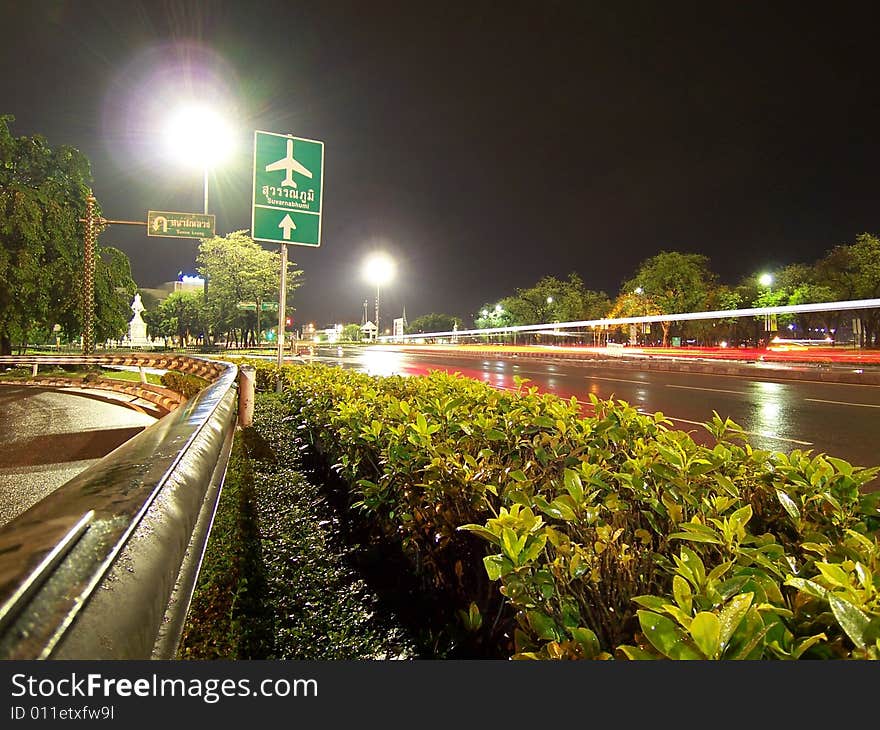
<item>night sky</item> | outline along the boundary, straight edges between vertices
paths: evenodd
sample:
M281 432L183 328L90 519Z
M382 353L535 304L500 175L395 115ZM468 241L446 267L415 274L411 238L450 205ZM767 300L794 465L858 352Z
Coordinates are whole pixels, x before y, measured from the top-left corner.
M5 0L0 7L0 113L14 114L13 135L42 134L52 143L76 146L91 159L95 193L107 217L144 221L147 209L202 211L202 174L170 162L159 144L159 121L177 98L217 102L232 114L239 132L236 155L211 177L209 191L219 233L250 228L253 130L289 133L326 142L322 247L291 247L290 256L304 272L304 283L294 296L298 322L361 321L363 300L376 294L359 273L367 252L381 247L398 259L398 278L382 291L382 318L439 311L470 319L480 305L535 283L542 275L578 272L589 287L613 294L641 261L665 249L704 253L726 283L771 267L814 259L865 231L877 233L880 156L876 26L865 5L829 2L809 10L803 3L467 2L133 2L69 0ZM195 270L195 241L147 237L142 230L118 226L103 232L101 242L127 252L138 285L149 288Z

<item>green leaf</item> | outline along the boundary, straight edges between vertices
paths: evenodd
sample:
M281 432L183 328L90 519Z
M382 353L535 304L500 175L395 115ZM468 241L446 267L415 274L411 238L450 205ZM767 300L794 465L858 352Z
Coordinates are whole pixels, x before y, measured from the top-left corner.
M475 524L467 524L456 528L459 530L472 532L489 541L499 546L501 542L499 536L483 526Z
M760 654L763 653L763 648L757 657L752 657L753 652L764 640L772 625L764 625L762 620L756 609L752 608L747 613L746 619L743 622L743 630L747 633L744 642L739 648L733 659L740 660L748 660L749 658L759 658Z
M673 576L673 594L676 602L684 613L690 614L692 609L692 602L693 594L689 583L679 575Z
M522 470L514 470L509 472L509 476L515 481L520 483L528 481L528 479Z
M689 631L697 646L702 652L706 658L713 659L718 657L720 648L721 623L716 615L710 612L700 612L691 620Z
M518 537L516 533L508 527L504 527L501 536L501 546L503 551L508 558L515 563L522 550L527 536L525 535Z
M531 611L527 613L528 623L538 637L544 640L548 640L559 641L560 637L558 629L552 618L538 611Z
M657 656L634 646L622 645L618 647L618 651L622 653L628 660L658 660Z
M857 647L864 650L866 645L864 636L869 626L871 618L851 603L833 594L829 594L829 603L836 620Z
M719 616L720 631L719 638L720 649L722 653L727 649L730 639L739 626L746 615L752 603L754 597L754 593L745 593L733 597L727 604L721 612Z
M547 541L547 536L542 534L536 538L532 538L525 550L521 553L519 560L519 565L524 565L535 559L543 550Z
M702 659L703 657L696 649L687 642L685 637L672 620L666 617L650 611L640 610L637 613L642 630L646 637L660 653L671 659L681 660L686 659Z
M734 565L734 561L728 561L718 565L709 572L707 579L707 583L711 585L720 578Z
M551 505L552 509L558 512L559 518L560 518L566 521L574 521L576 517L574 510L565 502L565 498L561 497L554 500Z
M582 648L587 659L592 659L598 655L601 651L599 640L595 633L591 629L580 627L570 628L569 631L574 639Z
M851 587L851 582L847 573L837 565L821 562L815 564L824 578L834 585L841 587L847 588Z
M484 566L487 572L489 579L493 581L497 580L511 572L513 569L513 564L501 555L491 555L483 558Z
M796 588L800 591L816 598L827 600L830 593L827 589L811 580L808 580L796 577L790 577L785 580L785 585L791 586Z
M657 612L662 611L667 602L664 598L658 596L648 595L643 595L633 598L632 600L639 605Z
M491 441L501 441L506 439L506 436L503 432L493 428L486 430L485 434L486 438Z
M752 518L753 512L751 505L749 504L733 513L730 517L731 522L735 522L741 526L745 526L750 520Z
M698 543L713 544L723 544L721 539L715 537L696 533L684 532L682 533L674 533L669 535L670 538L680 539Z
M583 498L583 489L581 479L578 473L571 469L565 469L564 476L564 482L565 488L576 503L580 503Z
M796 644L791 654L794 659L799 659L809 648L822 641L827 641L827 637L823 632L806 638Z
M801 517L800 512L797 505L791 497L781 489L776 489L776 494L778 499L782 506L789 515L796 523L800 523Z

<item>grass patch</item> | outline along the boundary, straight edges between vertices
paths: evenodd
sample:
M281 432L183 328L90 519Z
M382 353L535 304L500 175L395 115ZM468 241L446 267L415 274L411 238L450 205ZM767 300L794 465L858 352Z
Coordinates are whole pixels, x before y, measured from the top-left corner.
M187 659L273 659L334 660L409 658L414 655L413 643L394 615L382 607L379 599L353 565L337 515L318 486L305 477L295 444L298 438L281 402L273 393L257 396L254 426L237 434L226 480L178 656Z
M136 382L140 382L140 373L136 371L104 369L95 366L81 367L77 366L41 365L37 372L37 379L41 378L60 377L72 379L77 379L101 377L109 379ZM33 379L32 365L12 367L0 372L0 381L24 381ZM149 384L162 385L161 376L153 373L146 373L146 379Z
M235 437L225 480L205 555L178 653L180 659L240 659L263 658L267 650L269 626L259 606L262 591L260 547L253 507L253 474L240 432Z
M111 379L136 382L140 382L140 373L137 371L121 370L106 370L102 372L102 376ZM147 383L162 386L161 376L154 373L145 373Z

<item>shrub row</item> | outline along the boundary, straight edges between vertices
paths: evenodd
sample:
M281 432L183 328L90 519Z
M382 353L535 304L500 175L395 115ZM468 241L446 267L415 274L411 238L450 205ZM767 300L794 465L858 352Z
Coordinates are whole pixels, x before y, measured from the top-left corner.
M858 468L836 458L807 451L771 452L753 449L739 426L716 415L705 425L713 444L699 445L689 434L672 429L663 414L644 415L623 401L592 400L593 413L585 416L577 402L541 394L519 381L517 393L499 392L477 381L439 372L416 378L370 376L319 365L286 367L283 372L286 404L314 445L350 487L350 504L371 524L381 539L398 543L425 584L445 592L457 607L456 620L477 638L516 658L723 659L880 658L880 562L878 494L862 493L880 468ZM277 373L274 366L256 361L258 387L273 387Z
M169 370L162 374L161 379L162 386L181 394L188 400L193 397L205 387L206 382L203 378L193 375Z

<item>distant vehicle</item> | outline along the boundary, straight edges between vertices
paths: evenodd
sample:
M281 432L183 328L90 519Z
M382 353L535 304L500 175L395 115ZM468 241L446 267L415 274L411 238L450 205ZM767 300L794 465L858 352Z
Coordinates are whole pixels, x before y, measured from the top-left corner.
M292 172L294 171L310 179L313 177L312 172L310 171L293 157L293 140L288 138L286 156L279 160L266 166L265 170L268 172L280 170L284 170L286 175L280 186L297 188L297 184L292 177Z

